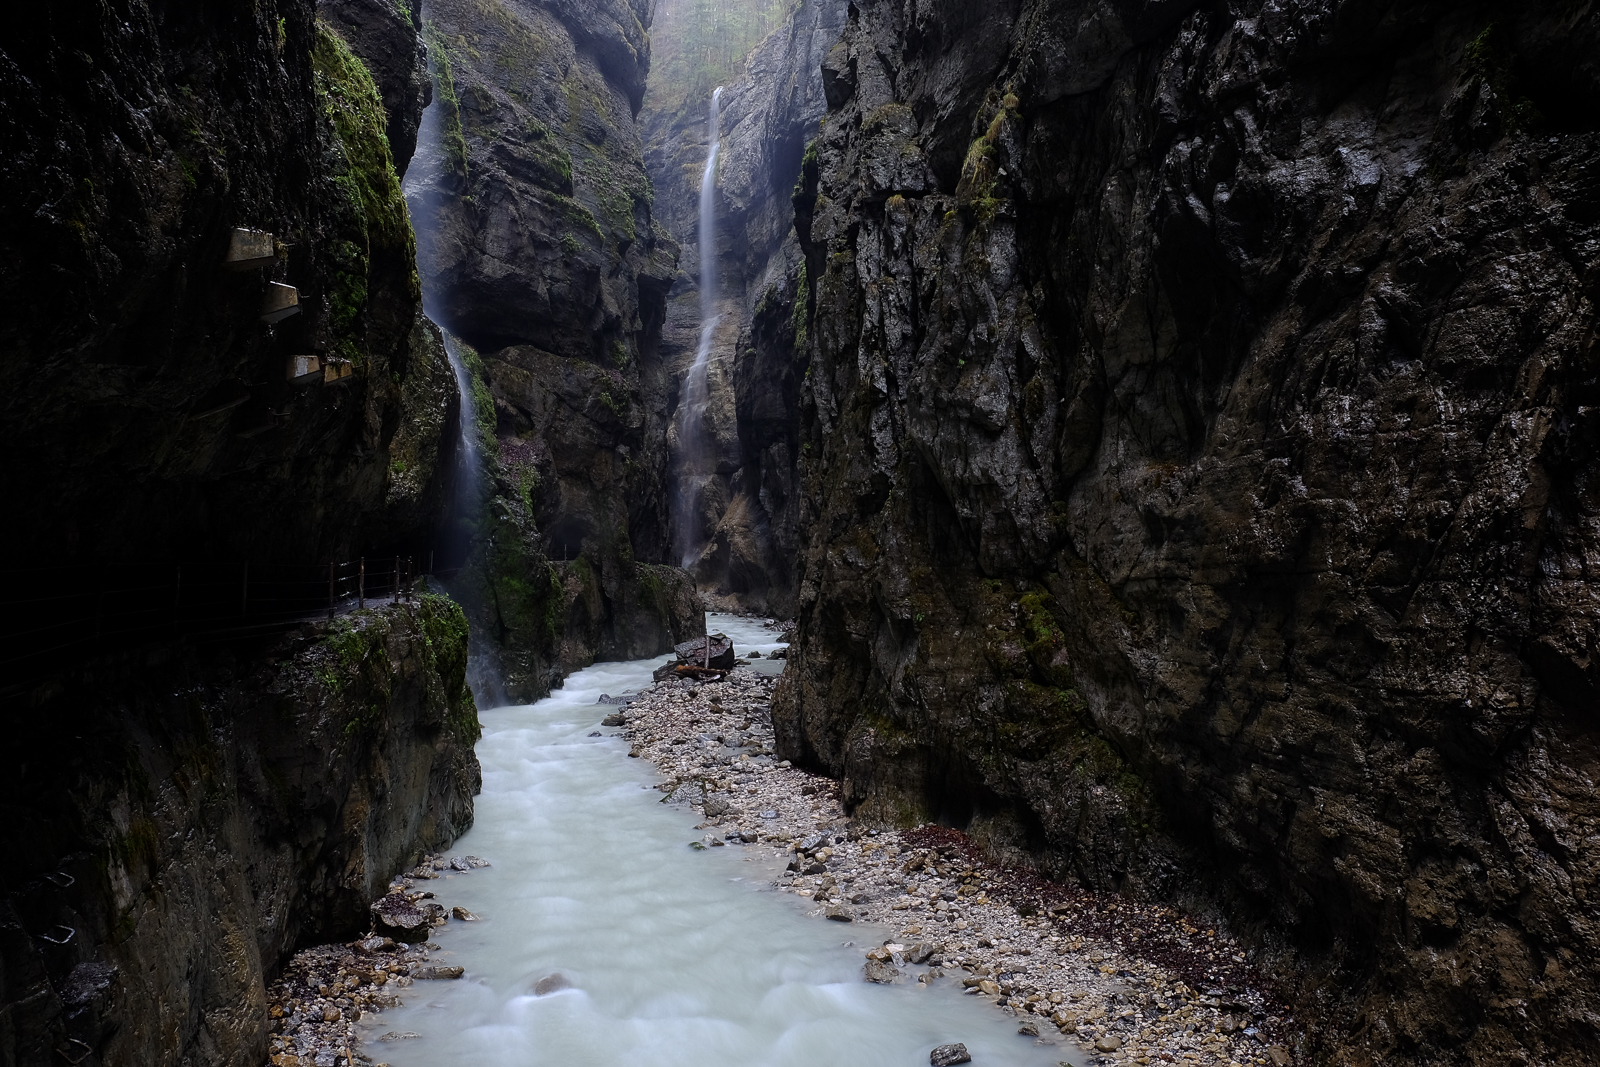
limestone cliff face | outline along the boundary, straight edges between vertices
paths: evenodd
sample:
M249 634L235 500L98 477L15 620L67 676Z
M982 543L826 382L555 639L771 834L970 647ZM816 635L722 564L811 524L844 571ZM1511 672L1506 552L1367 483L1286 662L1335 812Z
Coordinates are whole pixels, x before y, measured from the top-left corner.
M260 658L237 663L182 654L108 662L54 690L12 722L9 746L24 757L0 781L0 799L16 859L6 869L0 906L0 988L7 1026L0 1030L0 1059L9 1064L46 1064L87 1055L95 1063L256 1065L266 1061L267 1023L264 982L297 945L356 936L369 927L368 905L421 851L445 848L470 826L481 775L472 747L481 732L466 680L467 623L459 607L439 596L309 627Z
M1245 927L1315 1021L1314 1049L1338 1062L1595 1062L1600 801L1596 800L1597 608L1595 285L1600 242L1599 19L1588 6L1321 2L1293 5L1108 2L924 3L861 0L823 71L831 105L799 214L813 289L803 433L799 636L776 709L782 752L842 776L848 802L877 819L945 816L1087 882L1157 896L1199 887Z
M702 625L681 575L665 569L667 381L657 344L678 247L655 225L635 121L649 63L649 3L431 0L424 13L438 103L436 147L414 167L408 186L422 234L420 268L429 281L433 313L458 337L478 392L471 407L483 445L487 499L468 509L462 589L488 652L499 659L509 698L541 697L564 672L599 659L658 655Z
M845 0L803 0L749 57L741 75L725 86L721 102L721 147L716 188L719 236L716 254L721 322L715 333L709 370L708 457L692 457L675 440L673 476L677 491L693 498L703 549L691 568L703 590L728 596L731 606L785 616L793 614L798 497L798 406L805 368L803 345L796 349L793 310L803 282L803 260L795 233L791 198L806 147L826 109L820 64L845 25ZM701 326L698 222L700 185L706 158L708 100L697 98L678 110L645 112L646 161L656 193L656 214L686 250L672 289L662 339L662 358L671 368L674 403L697 350Z
M310 0L257 7L127 0L82 10L59 5L9 24L0 59L0 417L6 451L5 498L30 520L4 526L10 558L78 564L208 559L318 563L380 548L425 551L443 489L434 431L454 392L437 333L421 319L413 239L386 134L388 124L373 75L340 31L316 20ZM223 268L235 227L270 231L277 254L266 266L235 272ZM354 375L335 387L289 382L289 359L304 354L348 360ZM260 319L271 282L297 288L301 312L272 325ZM398 479L391 450L397 434L409 434L407 477Z

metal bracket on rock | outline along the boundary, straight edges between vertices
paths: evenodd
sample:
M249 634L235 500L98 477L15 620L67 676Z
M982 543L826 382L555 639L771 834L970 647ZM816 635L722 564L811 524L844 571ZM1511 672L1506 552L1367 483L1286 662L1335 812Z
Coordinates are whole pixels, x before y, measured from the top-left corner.
M59 924L51 928L54 930L66 930L66 936L62 938L53 937L48 932L37 935L43 939L59 945L64 945L68 943L72 940L76 933L76 929L63 925Z
M58 1047L56 1051L70 1064L75 1065L80 1064L93 1053L93 1048L85 1042L75 1038L68 1038L68 1044L81 1047L84 1051L74 1059L65 1049Z

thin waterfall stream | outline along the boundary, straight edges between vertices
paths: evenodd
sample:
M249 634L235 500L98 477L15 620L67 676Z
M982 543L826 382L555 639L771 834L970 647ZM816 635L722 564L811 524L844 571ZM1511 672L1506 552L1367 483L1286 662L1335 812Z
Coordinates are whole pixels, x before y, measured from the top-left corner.
M650 765L627 757L627 743L612 735L590 736L615 706L595 703L602 692L617 694L646 687L663 659L598 664L569 677L563 689L536 704L485 710L478 751L485 778L474 827L451 851L485 857L492 867L426 884L449 904L460 904L483 918L473 923L451 922L436 931L436 963L465 967L466 977L453 982L420 982L404 992L403 1004L376 1017L365 1036L370 1054L395 1066L553 1067L753 1067L757 1065L926 1065L933 1046L964 1041L977 1064L1044 1067L1063 1059L1066 1048L1037 1047L1015 1033L1017 1024L945 979L930 987L870 985L862 979L863 949L891 932L862 923L844 925L804 915L798 901L772 889L782 867L772 849L749 846L693 850L695 813L661 803ZM772 651L774 632L737 616L711 616L708 628L729 633L740 650ZM536 983L557 973L570 985L536 996ZM414 1036L378 1043L384 1033Z
M705 417L709 394L708 367L713 335L720 318L717 313L716 226L715 186L720 144L720 100L723 88L716 87L711 96L708 121L708 151L700 188L698 237L701 330L695 359L681 386L679 405L680 417L678 436L682 475L673 502L674 541L681 555L682 566L691 568L701 548L698 524L698 484L707 456Z

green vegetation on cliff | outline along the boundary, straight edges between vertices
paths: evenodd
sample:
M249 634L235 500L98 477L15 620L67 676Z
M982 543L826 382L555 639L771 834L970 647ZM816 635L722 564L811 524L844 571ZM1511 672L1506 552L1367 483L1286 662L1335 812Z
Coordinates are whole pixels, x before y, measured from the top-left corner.
M786 0L661 0L657 8L652 37L654 46L648 105L652 109L670 111L681 109L687 101L709 97L712 90L736 77L753 48L784 20Z
M460 181L465 182L468 176L467 150L462 126L460 102L454 79L449 44L432 21L425 21L423 29L436 89L442 112L442 144L452 171Z
M470 747L481 735L475 704L465 680L470 629L463 609L447 596L424 594L397 606L361 611L334 620L320 644L323 652L313 655L315 678L334 700L330 703L346 716L342 732L347 739L365 738L383 725L402 675L396 664L405 660L419 669L439 687L441 718L439 722L456 742ZM420 649L414 638L420 633Z
M409 250L414 257L413 238L408 214L385 131L385 114L379 93L369 70L335 31L318 21L316 41L312 56L320 102L336 133L345 161L344 171L335 180L359 205L372 243Z
M415 274L415 240L387 138L385 111L370 71L333 29L318 21L312 57L318 99L334 135L337 159L332 179L344 202L337 213L339 224L331 242L336 265L328 297L337 353L361 366L368 362L357 322L368 308L374 258L411 265L411 297L420 298L420 287Z

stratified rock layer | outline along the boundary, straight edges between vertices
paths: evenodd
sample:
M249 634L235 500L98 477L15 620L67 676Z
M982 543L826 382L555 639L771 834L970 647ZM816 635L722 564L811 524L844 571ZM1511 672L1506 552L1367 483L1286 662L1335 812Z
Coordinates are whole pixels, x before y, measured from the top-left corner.
M1600 252L1599 19L1586 8L1335 3L1288 6L1032 2L994 6L859 0L843 43L824 60L830 112L799 212L814 297L804 421L799 634L775 713L780 751L841 776L849 804L880 820L943 817L1087 882L1151 896L1197 892L1222 903L1317 1020L1312 1049L1344 1062L1595 1062L1600 804L1594 793L1600 608L1589 576L1599 563L1594 285Z
M94 1054L102 1063L255 1065L265 1061L268 1031L264 982L301 943L358 936L371 923L368 908L394 876L428 851L446 847L471 825L481 774L472 748L480 734L474 701L465 684L467 633L462 610L445 598L429 596L408 604L354 614L288 639L268 657L234 668L176 653L168 660L107 662L43 699L11 728L9 744L30 754L20 773L5 776L0 797L12 850L0 900L0 991L8 1008L1 1052L8 1064L58 1063L57 1049ZM56 774L45 761L63 752L66 771Z

